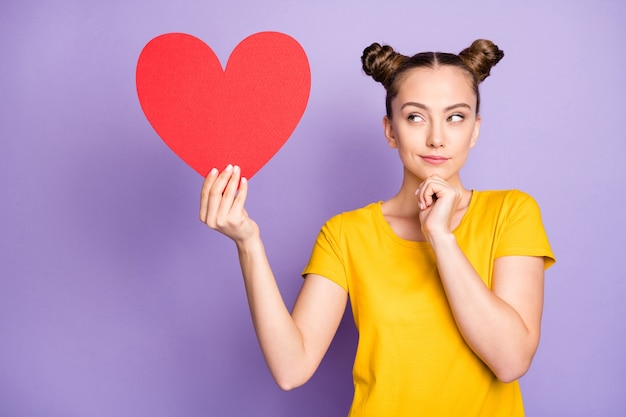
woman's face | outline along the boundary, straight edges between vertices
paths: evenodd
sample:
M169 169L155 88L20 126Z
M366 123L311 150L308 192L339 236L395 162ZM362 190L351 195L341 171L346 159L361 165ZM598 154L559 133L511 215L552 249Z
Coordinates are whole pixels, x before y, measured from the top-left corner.
M384 118L385 135L390 146L397 149L405 170L405 175L415 176L420 182L436 174L454 185L460 185L459 172L466 160L470 150L475 144L479 135L480 118L476 113L476 97L463 70L450 66L442 66L434 69L420 68L410 70L402 82L397 95L391 102L393 119Z

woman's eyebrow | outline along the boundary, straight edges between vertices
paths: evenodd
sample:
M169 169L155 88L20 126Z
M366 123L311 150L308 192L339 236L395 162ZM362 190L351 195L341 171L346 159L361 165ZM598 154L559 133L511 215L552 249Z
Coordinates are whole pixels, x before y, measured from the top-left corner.
M405 102L401 107L402 110L406 107L411 106L420 108L429 112L432 111L430 107L422 103L416 102ZM445 108L444 111L445 112L458 108L466 108L471 111L471 106L466 103L456 103Z
M410 106L417 107L430 112L430 107L429 107L424 104L417 102L405 102L401 107L401 109L403 109Z
M469 104L465 103L458 103L453 105L452 105L445 108L444 111L447 111L445 112L458 108L466 108L469 110L471 110L471 106Z

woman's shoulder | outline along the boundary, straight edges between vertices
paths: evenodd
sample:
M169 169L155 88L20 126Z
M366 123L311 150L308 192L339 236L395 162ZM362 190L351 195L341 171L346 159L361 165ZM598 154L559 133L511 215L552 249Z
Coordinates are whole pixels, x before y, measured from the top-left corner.
M536 200L529 193L516 189L510 189L506 190L498 190L474 191L476 198L474 202L475 212L491 213L495 216L500 217L504 216L506 217L523 215L526 213L539 213L540 209Z
M330 219L341 217L348 218L366 216L370 214L379 210L382 203L382 201L376 201L378 202L373 202L361 207L340 212L332 216Z
M371 223L371 220L381 215L381 207L382 201L370 203L362 207L355 209L338 213L326 221L326 226L337 227L347 227L354 226L365 223Z
M488 190L474 191L474 194L480 202L490 204L512 204L528 202L534 202L534 198L529 194L518 189L507 189L503 190Z

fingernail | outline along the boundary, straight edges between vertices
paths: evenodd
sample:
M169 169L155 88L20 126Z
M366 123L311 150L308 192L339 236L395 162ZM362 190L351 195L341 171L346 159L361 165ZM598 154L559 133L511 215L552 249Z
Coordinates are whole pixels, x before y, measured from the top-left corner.
M237 165L235 165L234 168L234 172L237 173L240 171L240 167Z
M225 171L231 171L233 168L234 167L230 164L229 163L225 169Z
M216 168L212 168L209 173L209 175L214 176L217 174L218 170Z

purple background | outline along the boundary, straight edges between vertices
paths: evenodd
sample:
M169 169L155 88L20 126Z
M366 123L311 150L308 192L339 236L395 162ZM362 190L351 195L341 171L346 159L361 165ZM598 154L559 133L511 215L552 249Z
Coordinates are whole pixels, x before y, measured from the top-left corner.
M398 189L401 173L396 154L385 145L380 121L384 110L382 87L360 73L361 50L373 41L389 43L407 55L424 50L459 51L479 36L493 39L507 54L483 86L482 135L462 175L466 186L477 189L520 188L537 197L559 263L547 273L543 340L532 368L522 380L528 416L626 416L626 302L624 239L625 117L624 47L626 7L618 1L525 1L510 5L488 0L439 2L338 0L313 2L234 0L228 2L121 0L90 2L76 0L32 1L4 0L0 12L0 416L130 416L344 416L351 400L351 368L356 339L351 319L347 316L320 370L306 386L285 394L273 384L257 345L250 320L233 243L206 228L196 219L201 178L166 147L143 116L134 90L135 63L142 48L152 37L169 32L186 32L205 40L224 63L235 45L250 34L271 29L296 37L308 54L313 75L309 106L288 144L251 181L248 210L260 225L269 256L289 306L301 284L299 276L322 222L333 214L392 196Z

